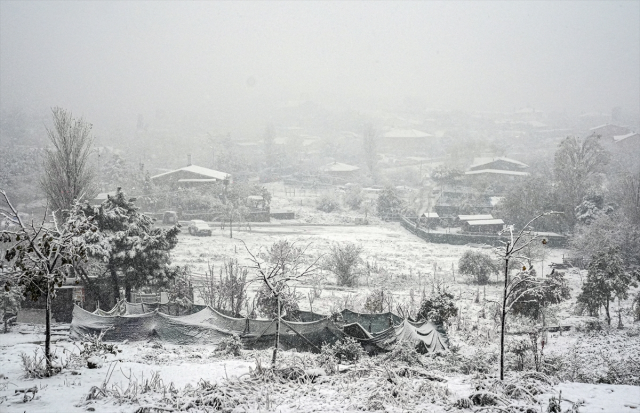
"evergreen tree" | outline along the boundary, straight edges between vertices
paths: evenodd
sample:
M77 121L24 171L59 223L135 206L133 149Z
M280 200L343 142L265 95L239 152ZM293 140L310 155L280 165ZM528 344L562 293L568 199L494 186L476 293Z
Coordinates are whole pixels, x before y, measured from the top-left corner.
M637 285L631 274L626 271L618 249L616 248L609 248L594 255L588 267L588 274L587 281L583 284L582 292L578 297L578 302L583 303L591 315L598 315L600 308L604 307L606 316L607 323L611 325L610 306L610 302L616 298L621 299L627 299L629 287Z
M391 186L386 186L378 196L377 205L377 211L379 216L383 218L387 218L399 214L402 210L403 206L403 202L398 196L395 188Z
M103 262L106 268L102 275L109 280L115 301L121 298L120 287L125 288L125 297L129 300L132 289L148 285L163 285L177 275L179 270L170 266L170 251L177 245L179 229L176 225L168 230L153 227L153 219L139 212L134 203L135 199L126 199L124 194L119 188L115 195L110 197L99 206L95 207L85 202L81 210L96 226L98 230L85 236L90 256ZM84 280L91 288L91 280L84 274Z
M443 291L431 298L427 298L421 303L421 307L418 314L418 317L438 324L442 324L446 322L451 318L457 316L458 310L454 303L454 296L450 293Z

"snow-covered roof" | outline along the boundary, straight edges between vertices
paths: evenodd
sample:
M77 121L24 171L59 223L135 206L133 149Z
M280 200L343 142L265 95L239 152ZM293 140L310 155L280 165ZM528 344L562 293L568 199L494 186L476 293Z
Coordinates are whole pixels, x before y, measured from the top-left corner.
M631 137L640 135L638 132L631 132L631 133L624 135L619 135L613 136L614 141L618 142L626 139Z
M200 179L196 178L187 178L183 179L178 179L178 182L185 182L200 183L213 182L217 182L220 180L213 178L204 178Z
M422 215L426 218L439 218L439 217L438 213L434 212L426 212Z
M470 171L465 172L465 175L489 174L497 174L517 176L528 176L529 174L528 172L516 171L505 170L489 169L484 169L480 170L476 170Z
M504 224L504 221L501 219L487 219L485 220L479 220L467 221L467 224L472 226L493 225Z
M423 138L432 137L433 135L414 129L393 129L383 135L383 137L388 138L401 138L399 139L408 138Z
M480 214L478 215L458 215L458 218L463 221L488 220L494 219L493 218L491 214Z
M513 164L521 168L528 168L529 166L519 161L510 158L504 157L476 157L473 161L471 168L487 164L498 161L502 161Z
M319 169L323 170L321 171L330 172L348 172L355 171L360 169L359 167L342 163L336 162L325 165Z
M223 180L228 178L229 174L222 172L199 166L195 165L191 165L186 167L181 168L171 171L159 174L151 177L153 179L165 176L181 171L191 172L192 173L219 180Z

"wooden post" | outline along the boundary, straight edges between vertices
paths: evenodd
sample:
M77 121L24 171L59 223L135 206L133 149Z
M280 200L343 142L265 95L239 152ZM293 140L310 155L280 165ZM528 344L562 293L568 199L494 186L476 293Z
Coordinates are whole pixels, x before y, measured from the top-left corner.
M504 344L505 332L506 306L507 297L508 279L509 250L510 244L508 241L506 246L505 261L505 271L504 275L505 279L504 281L503 298L501 320L501 338L500 345L501 343L500 352L500 381L504 380Z
M275 368L276 364L277 356L279 345L280 332L281 318L280 293L277 296L277 308L276 331L276 337L274 349L272 359L272 368Z
M51 331L51 297L50 286L48 282L45 288L47 288L46 297L45 320L45 352L46 364L47 376L51 375L52 366L51 361L50 347Z

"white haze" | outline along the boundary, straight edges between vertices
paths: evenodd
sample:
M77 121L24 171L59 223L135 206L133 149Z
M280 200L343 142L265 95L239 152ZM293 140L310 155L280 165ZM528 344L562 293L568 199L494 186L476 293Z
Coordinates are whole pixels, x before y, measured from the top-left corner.
M263 129L273 110L289 101L311 100L329 108L363 110L393 107L409 100L419 107L481 111L509 111L526 106L547 111L578 113L588 111L610 112L617 105L633 113L640 112L640 2L383 2L59 2L0 2L0 107L27 107L41 112L52 106L63 106L96 123L121 121L133 124L138 113L151 115L158 109L180 116L193 115L221 119L230 126Z

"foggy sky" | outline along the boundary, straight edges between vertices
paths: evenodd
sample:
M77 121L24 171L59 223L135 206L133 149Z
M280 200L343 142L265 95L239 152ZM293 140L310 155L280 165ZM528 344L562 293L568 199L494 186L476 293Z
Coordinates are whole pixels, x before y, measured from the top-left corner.
M63 106L96 122L163 109L177 114L222 112L238 120L265 117L271 109L288 101L309 99L329 107L362 109L393 106L410 97L432 108L490 111L508 111L527 106L549 111L610 111L616 105L635 112L640 111L640 2L411 2L407 3L295 2L26 2L0 1L0 107L24 106L36 109Z

